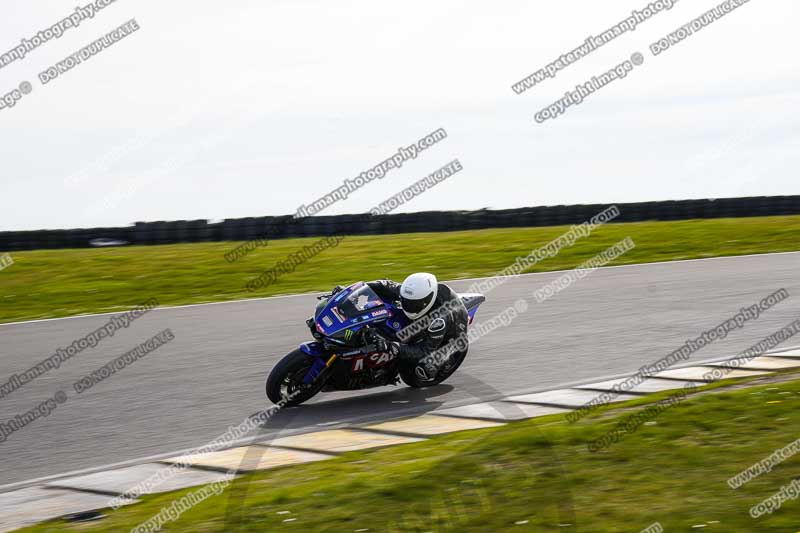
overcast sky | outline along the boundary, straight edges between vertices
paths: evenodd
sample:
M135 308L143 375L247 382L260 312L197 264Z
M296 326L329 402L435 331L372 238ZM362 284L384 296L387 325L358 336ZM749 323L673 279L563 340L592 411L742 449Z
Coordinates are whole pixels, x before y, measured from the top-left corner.
M0 70L0 96L28 80L34 89L12 108L0 110L0 230L128 225L137 220L213 219L288 214L438 128L445 128L449 137L410 162L326 210L325 214L362 212L457 157L465 169L400 209L406 211L518 207L522 206L790 194L800 194L799 67L797 36L800 19L798 0L754 0L655 58L647 47L721 1L683 0L520 96L511 91L512 84L647 5L647 0L473 1L431 0L403 2L288 0L210 2L206 0L119 0L90 19ZM0 29L0 54L67 16L79 2L4 0ZM533 115L580 84L622 62L636 52L644 53L645 63L556 119L538 125ZM134 17L142 29L43 86L38 73Z

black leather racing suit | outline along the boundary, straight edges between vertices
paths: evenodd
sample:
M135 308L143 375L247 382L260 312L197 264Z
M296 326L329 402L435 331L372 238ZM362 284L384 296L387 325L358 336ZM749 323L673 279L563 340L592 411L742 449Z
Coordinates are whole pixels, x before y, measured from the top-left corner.
M434 304L425 316L414 321L422 327L419 332L405 339L399 344L398 355L401 361L416 365L420 363L432 363L430 356L440 348L461 336L466 340L468 321L467 310L457 294L445 284L438 283L437 297ZM367 283L382 300L393 302L400 300L400 289L401 285L391 280L375 280ZM456 352L466 354L466 349ZM438 365L442 360L433 361Z

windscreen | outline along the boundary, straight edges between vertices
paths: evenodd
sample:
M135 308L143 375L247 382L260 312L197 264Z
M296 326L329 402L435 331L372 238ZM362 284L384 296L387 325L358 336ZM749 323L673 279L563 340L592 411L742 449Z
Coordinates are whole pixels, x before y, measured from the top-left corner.
M384 305L384 303L372 289L366 283L359 288L355 290L345 299L334 308L334 312L345 320L353 318L364 314L364 312Z

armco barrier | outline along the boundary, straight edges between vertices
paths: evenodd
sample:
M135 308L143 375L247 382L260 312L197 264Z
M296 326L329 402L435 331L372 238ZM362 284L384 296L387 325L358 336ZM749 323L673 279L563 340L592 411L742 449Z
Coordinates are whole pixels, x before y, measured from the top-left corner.
M314 237L338 234L357 235L404 233L432 231L451 231L492 228L533 227L578 224L587 220L611 204L546 206L502 210L444 211L394 214L377 216L357 215L318 216L295 220L291 215L228 219L218 223L210 223L206 220L139 222L130 227L0 232L0 252L27 250L89 247L93 239L111 239L139 245L150 245L218 241L242 241L260 238L275 239L291 237ZM800 214L800 196L781 196L777 197L761 197L648 202L617 204L622 214L613 222L629 222L769 216Z

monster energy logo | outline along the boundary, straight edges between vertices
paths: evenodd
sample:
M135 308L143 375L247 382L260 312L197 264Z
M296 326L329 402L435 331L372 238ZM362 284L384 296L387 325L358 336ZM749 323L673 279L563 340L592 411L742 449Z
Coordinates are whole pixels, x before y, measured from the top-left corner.
M349 340L352 338L353 334L352 330L348 329L346 330L345 331L345 336L344 334L345 340Z

